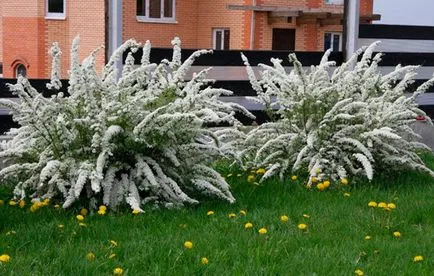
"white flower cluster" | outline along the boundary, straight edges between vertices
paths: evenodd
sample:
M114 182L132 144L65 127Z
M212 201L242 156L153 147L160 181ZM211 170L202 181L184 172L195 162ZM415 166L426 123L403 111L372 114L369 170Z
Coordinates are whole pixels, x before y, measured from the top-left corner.
M141 64L135 67L132 53L142 46L135 41L129 40L116 50L103 70L101 78L96 69L95 60L99 49L95 50L81 64L78 58L79 37L72 44L68 97L61 93L46 99L32 87L26 79L19 77L17 85L10 85L11 90L21 99L19 103L1 99L0 104L6 106L12 110L14 120L22 127L9 131L12 139L1 147L0 157L13 162L0 172L0 179L14 178L18 181L14 192L17 197L24 198L29 191L32 198L51 198L57 195L65 201L62 207L66 208L82 197L87 198L91 206L102 203L114 208L125 201L134 209L140 210L144 203L150 202L172 206L181 206L185 203L198 203L192 196L205 195L217 197L231 202L235 201L226 182L211 166L212 162L223 156L219 135L239 135L235 128L221 130L216 134L208 125L228 124L234 126L240 123L234 118L235 110L248 111L237 105L220 101L218 97L222 95L231 95L229 90L210 88L210 80L206 79L207 69L195 74L190 81L184 81L187 72L197 56L211 52L205 50L197 51L182 64L180 42L177 38L173 40L174 51L172 61L164 60L159 64L149 63L151 47L149 41L144 45ZM48 88L60 89L60 50L55 43L50 51L53 58L52 80ZM126 51L130 51L122 71L118 73L117 64Z
M241 156L248 166L268 168L267 172L262 179L275 175L283 177L291 172L308 170L309 178L308 185L312 185L312 179L343 179L350 175L364 175L371 181L375 170L409 168L424 171L434 176L434 172L427 168L416 152L421 149L428 149L426 145L416 142L417 135L410 126L415 120L417 115L426 115L417 107L416 98L434 83L434 78L420 86L410 98L405 96L406 87L414 81L416 66L397 66L393 72L386 75L381 74L378 67L382 54L372 54L378 42L370 46L360 50L352 56L350 60L333 70L334 62L328 60L330 51L326 52L319 66L312 66L310 70L305 70L294 54L288 56L294 67L288 74L278 59L271 59L273 66L259 65L262 69L259 81L250 67L247 58L243 56L251 84L259 97L249 98L264 105L271 116L272 121L261 125L248 133L240 152ZM431 120L427 118L429 125Z

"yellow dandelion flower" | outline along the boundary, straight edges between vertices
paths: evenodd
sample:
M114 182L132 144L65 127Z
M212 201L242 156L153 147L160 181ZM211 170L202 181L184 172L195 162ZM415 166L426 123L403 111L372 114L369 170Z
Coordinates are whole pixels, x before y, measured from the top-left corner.
M42 202L42 206L48 206L50 202L50 199L48 198L44 199Z
M327 180L323 182L324 187L327 188L330 186L330 181Z
M201 259L201 263L204 265L206 265L210 262L209 261L206 257L202 257Z
M112 259L116 257L116 254L113 253L109 255L108 258L108 259Z
M80 211L80 213L82 216L86 216L88 214L88 210L86 208L82 208Z
M342 185L348 185L349 182L348 179L344 178L343 177L340 181Z
M393 236L397 238L400 238L401 237L401 233L399 231L395 231L394 233L393 231Z
M247 180L250 184L251 183L254 182L255 178L255 176L253 175L248 175Z
M106 214L106 211L104 210L98 210L97 213L102 216Z
M117 247L118 245L118 243L116 241L112 240L110 240L110 244L114 247Z
M0 256L0 263L8 263L10 260L11 259L9 255L5 254L1 255Z
M350 197L350 193L344 193L344 197Z
M393 203L388 203L387 206L389 209L396 209L396 205Z
M232 219L236 217L236 214L235 213L231 213L227 216L231 219Z
M262 168L260 168L256 170L256 174L265 174L266 170Z
M20 200L18 204L18 205L20 208L24 208L26 204L27 203L23 200Z
M266 234L268 232L266 228L260 228L258 231L259 234Z
M368 235L366 237L365 235L365 240L371 240L372 237Z
M240 212L240 215L245 216L247 212L244 210L240 210L239 214Z
M137 215L141 213L141 211L137 209L134 209L132 212L133 215Z
M295 181L296 179L297 181L297 177L298 176L295 175L291 176L291 180Z
M87 224L85 223L80 222L79 225L81 227L87 227Z
M414 257L413 260L415 262L420 262L424 260L423 256L419 255L418 255Z
M370 201L368 204L369 207L377 207L377 203L374 201Z
M83 221L84 220L84 216L82 215L77 215L76 218L78 221Z
M319 191L323 191L326 187L321 183L316 186Z
M289 218L287 217L289 216L283 215L281 217L280 215L280 220L283 224L284 223L288 222Z
M193 243L190 241L185 241L184 243L184 247L187 249L192 249L193 247Z
M35 212L42 206L41 203L42 202L36 201L35 201L29 209L30 209L30 212Z
M359 276L363 276L364 274L364 273L361 269L357 269L354 271L355 275Z
M94 261L95 260L95 256L93 252L89 252L88 254L87 252L86 259L89 261Z
M211 216L215 214L215 212L210 210L210 211L207 212L207 216Z
M306 214L303 214L303 217L308 218L310 218L310 215Z
M247 222L244 226L245 229L249 229L253 228L253 224L251 222Z
M308 226L306 224L302 223L297 225L298 229L302 230L306 230Z
M9 203L10 206L16 206L17 204L17 202L13 200L10 200Z
M378 203L377 207L380 208L387 208L387 204L383 202L379 202L381 203Z
M315 177L312 177L311 180L312 183L317 183L318 181L319 180Z
M101 210L106 211L107 209L108 208L104 205L100 205L102 206L99 206L99 210Z
M119 267L118 267L114 269L113 272L114 275L122 275L123 273L123 269Z

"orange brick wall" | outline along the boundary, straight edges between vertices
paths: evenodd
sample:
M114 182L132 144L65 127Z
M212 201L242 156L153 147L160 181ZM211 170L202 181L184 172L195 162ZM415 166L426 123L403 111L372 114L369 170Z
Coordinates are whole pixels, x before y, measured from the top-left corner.
M254 50L272 50L272 36L273 28L285 28L296 29L295 33L296 33L295 49L300 50L304 49L306 28L303 26L296 26L295 22L289 23L283 22L280 20L270 24L268 21L268 16L267 12L256 12L255 17L255 43ZM257 5L270 6L283 6L297 8L304 8L307 4L307 0L296 0L292 1L282 0L257 0Z
M373 0L361 0L360 7L360 13L361 15L365 15L372 14L373 12Z
M81 40L80 49L80 59L82 60L90 54L95 49L101 46L104 46L105 40L104 2L104 0L94 0L90 1L82 0L67 1L66 20L45 20L45 35L46 39L45 54L51 46L53 42L58 42L62 50L61 66L62 68L62 78L68 78L67 72L70 68L70 54L71 44L74 38L79 35ZM45 55L45 75L50 77L51 67L51 60L48 55ZM100 69L103 67L105 59L104 54L104 48L99 53L97 60L97 68Z
M183 48L213 48L212 28L230 28L230 49L250 49L250 39L252 11L229 10L226 5L253 5L253 0L222 0L218 1L206 0L192 0L176 1L176 15L177 23L152 23L138 22L136 18L136 0L125 0L123 6L123 40L134 38L140 41L151 40L152 45L158 47L170 47L170 40L176 36L181 37ZM317 24L306 24L296 25L295 20L292 24L281 21L270 23L266 12L255 12L255 20L254 49L263 50L271 50L272 42L272 28L296 28L296 51L322 51L324 32L329 31L337 31L342 32L342 26L333 25L322 27ZM331 12L343 12L343 5L327 5L324 0L256 0L256 5L271 6L280 6L306 8L319 8ZM361 14L372 14L372 0L361 0Z
M92 50L104 44L105 40L104 0L67 0L66 20L55 20L45 19L45 0L0 0L0 59L3 63L4 71L4 77L14 77L14 66L20 61L28 67L28 75L32 78L45 78L50 76L51 64L47 52L53 41L58 41L63 51L62 60L62 77L67 78L67 71L69 70L70 46L73 39L78 34L81 38L81 59L85 58ZM159 23L139 22L136 17L136 0L123 0L123 25L122 36L123 40L134 38L142 42L150 39L154 47L170 47L171 40L176 36L181 37L183 48L212 48L212 28L229 28L231 37L230 42L230 49L250 49L251 41L251 23L253 11L228 10L226 6L230 4L241 5L253 5L254 0L177 0L175 12L176 16L176 23ZM254 50L270 50L272 46L272 28L296 28L296 41L295 46L297 51L323 51L324 32L342 32L342 26L338 25L301 24L297 26L296 21L288 23L284 20L276 20L270 21L266 12L254 12ZM271 6L279 6L321 9L331 12L342 12L343 7L338 5L326 5L323 0L256 0L256 5ZM373 0L361 0L360 10L362 15L371 14L373 7ZM102 68L104 61L104 50L102 50L97 61L98 68Z
M3 26L2 22L3 8L3 0L0 0L0 63L4 62L3 61L3 45L2 41L3 35Z
M4 78L15 78L15 67L18 62L22 63L28 67L28 76L31 78L46 78L50 76L51 68L51 59L47 53L53 42L58 41L63 53L61 61L62 73L62 78L68 78L67 72L69 68L70 46L73 39L76 35L80 35L82 41L80 58L84 58L94 49L105 44L104 0L94 0L90 1L80 0L72 0L66 1L66 20L61 20L45 19L45 0L17 0L13 1L1 0L2 28L3 34L0 33L2 40L2 52L7 53L3 58ZM104 61L104 51L101 51L97 61L98 67L102 68Z
M248 49L250 42L246 43L250 35L250 19L249 12L227 9L227 4L242 5L252 1L236 0L222 0L218 1L208 0L200 0L198 7L199 14L198 15L198 48L212 48L213 39L212 34L213 28L226 28L230 29L230 49Z
M169 47L173 38L177 36L181 38L183 48L198 48L197 40L198 41L197 31L198 21L198 3L203 0L181 0L176 1L176 6L175 10L177 23L150 23L138 22L136 16L136 0L123 0L123 40L134 38L140 42L144 42L149 39L154 47Z
M24 64L27 68L28 76L32 78L38 78L43 77L44 67L43 59L39 57L45 53L42 52L45 38L43 30L44 28L44 21L42 17L44 9L39 0L22 0L8 1L2 0L2 23L3 35L2 40L3 44L2 46L4 54L3 59L3 77L8 78L15 77L15 68L18 63Z

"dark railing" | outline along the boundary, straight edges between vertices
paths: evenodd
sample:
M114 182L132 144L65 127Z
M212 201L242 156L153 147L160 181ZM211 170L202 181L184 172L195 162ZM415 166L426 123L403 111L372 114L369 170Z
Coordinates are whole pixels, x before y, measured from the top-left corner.
M212 54L203 55L196 59L194 66L245 66L241 58L241 52L248 58L251 65L256 65L260 63L271 65L270 58L278 58L283 60L283 66L290 66L288 59L288 55L291 53L295 53L298 59L304 66L317 65L320 61L324 53L320 52L275 51L274 51L226 50L214 50ZM167 48L152 48L150 58L151 63L159 63L162 59L172 60L173 49ZM343 56L341 52L333 52L330 56L330 60L334 60L339 66L343 60ZM184 61L196 50L194 49L182 49L181 60ZM133 55L137 64L140 62L142 54L142 48L133 54ZM127 52L123 57L126 58Z
M370 24L362 24L359 28L359 38L385 39L413 40L434 40L434 26L416 26L394 25Z

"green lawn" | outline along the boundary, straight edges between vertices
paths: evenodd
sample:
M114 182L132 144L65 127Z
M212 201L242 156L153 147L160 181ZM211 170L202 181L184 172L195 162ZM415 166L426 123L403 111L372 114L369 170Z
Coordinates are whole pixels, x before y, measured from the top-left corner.
M405 173L382 176L372 183L354 183L350 179L350 185L321 192L315 190L307 191L302 184L302 180L281 182L271 181L259 186L247 182L245 173L239 178L236 172L227 180L232 184L237 203L233 205L211 200L200 205L179 210L149 209L143 214L135 216L128 211L117 213L109 212L104 216L89 213L84 220L88 227L80 227L75 217L80 209L66 211L53 208L53 203L31 214L28 204L24 209L7 205L10 189L0 187L0 198L6 202L0 209L0 254L8 254L11 258L10 263L0 264L0 275L111 275L116 267L122 268L125 275L185 275L189 274L228 275L353 275L356 269L362 270L365 275L434 275L434 181L429 177L416 173ZM389 211L379 208L370 208L367 203L373 200L377 202L395 203L397 208ZM193 249L184 249L184 241L193 241ZM299 223L308 224L307 232L296 228ZM93 261L88 261L85 256L92 251L96 257ZM288 215L289 221L283 224L279 219L280 215ZM417 255L422 255L424 260L416 263L412 259ZM430 167L434 167L434 158L426 157ZM246 222L253 223L253 229L243 229ZM269 231L262 235L257 232L263 226ZM207 266L201 263L202 256L209 259ZM400 239L393 236L394 230L401 233ZM228 218L229 213L236 213L236 218ZM246 210L246 215L242 217L239 210ZM216 212L211 216L206 216L209 210ZM117 254L114 258L108 259L109 254ZM111 245L110 240L116 241L117 246ZM364 239L367 235L371 236L370 240ZM230 173L223 170L224 175Z

